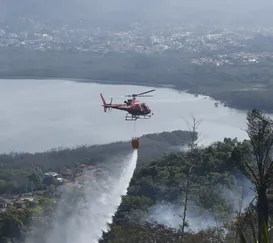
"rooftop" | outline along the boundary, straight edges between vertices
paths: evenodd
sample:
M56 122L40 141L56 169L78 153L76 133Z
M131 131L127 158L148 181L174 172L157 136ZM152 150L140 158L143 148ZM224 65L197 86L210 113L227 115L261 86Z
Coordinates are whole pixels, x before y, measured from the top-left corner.
M47 176L57 176L59 174L56 172L48 172L43 175Z

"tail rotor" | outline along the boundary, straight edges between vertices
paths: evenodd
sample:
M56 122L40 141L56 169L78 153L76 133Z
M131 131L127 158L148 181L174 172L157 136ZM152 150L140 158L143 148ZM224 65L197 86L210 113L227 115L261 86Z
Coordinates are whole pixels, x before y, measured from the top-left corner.
M108 105L106 102L102 94L100 94L103 104L102 106L104 107L104 112L108 111L107 110L111 111L112 110L111 107L113 99L112 97L111 100L111 101Z

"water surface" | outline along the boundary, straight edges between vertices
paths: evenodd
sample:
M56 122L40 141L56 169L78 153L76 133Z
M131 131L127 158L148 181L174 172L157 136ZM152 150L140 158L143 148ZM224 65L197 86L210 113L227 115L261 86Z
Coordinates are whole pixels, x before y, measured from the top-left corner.
M187 121L191 122L191 115L202 121L199 130L203 137L201 144L206 145L214 141L229 137L241 139L248 138L243 128L245 128L246 113L244 112L222 106L214 107L215 100L202 96L196 97L190 94L176 91L169 88L156 88L152 98L140 98L150 106L155 115L150 120L139 120L135 123L124 120L126 112L113 110L109 113L104 113L101 100L99 94L102 92L108 102L114 96L113 103L124 103L123 95L146 91L151 88L129 85L110 85L59 80L0 80L0 152L20 151L37 152L62 147L73 147L84 144L88 145L99 144L131 139L132 136L140 136L147 133L188 129Z

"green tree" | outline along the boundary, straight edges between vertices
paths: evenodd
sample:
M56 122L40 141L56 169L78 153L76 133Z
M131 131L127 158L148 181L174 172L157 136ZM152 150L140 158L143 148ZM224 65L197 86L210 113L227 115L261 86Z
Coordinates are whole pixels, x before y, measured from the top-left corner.
M36 167L28 177L27 177L29 181L32 192L34 189L38 189L42 188L43 175L42 170L38 167Z
M52 184L48 186L47 186L45 191L45 195L49 196L50 197L54 197L55 195L56 190L54 185Z
M15 211L9 211L11 212L6 212L1 214L0 217L0 241L1 243L1 239L20 239L22 236L22 231L24 224L22 218L23 220L22 214L20 214Z
M272 158L273 146L273 121L267 116L266 116L256 109L255 109L248 112L247 117L247 131L253 151L253 156L244 157L237 148L233 153L234 160L241 162L243 159L245 166L241 168L251 181L254 183L257 195L257 205L258 227L258 242L262 243L262 238L264 229L268 230L268 222L269 214L268 216L269 209L267 193L268 193L268 189L272 186L273 164Z

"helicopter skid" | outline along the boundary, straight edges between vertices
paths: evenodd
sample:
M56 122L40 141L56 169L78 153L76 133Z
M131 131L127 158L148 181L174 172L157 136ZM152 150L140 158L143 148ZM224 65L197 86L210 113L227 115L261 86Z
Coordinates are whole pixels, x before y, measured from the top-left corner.
M132 115L128 113L127 114L125 118L126 121L136 121L138 119L147 119L151 118L151 115Z

